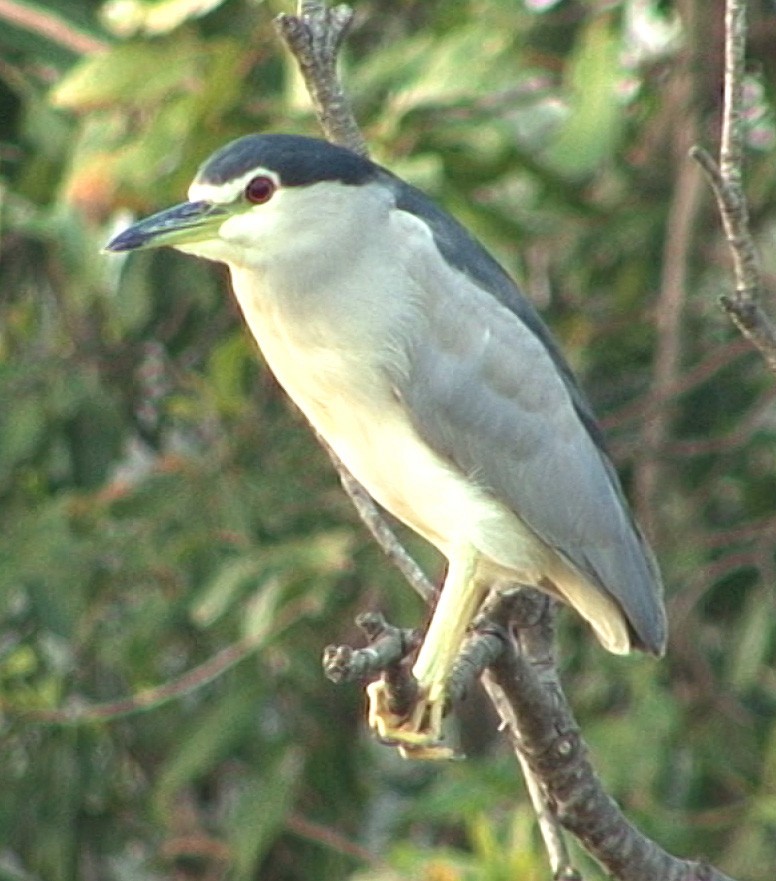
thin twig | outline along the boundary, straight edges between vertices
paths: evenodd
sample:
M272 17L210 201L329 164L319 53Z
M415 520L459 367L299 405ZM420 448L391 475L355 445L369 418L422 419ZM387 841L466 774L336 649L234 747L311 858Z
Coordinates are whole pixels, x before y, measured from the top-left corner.
M744 144L743 97L746 39L746 0L727 0L725 28L725 75L724 100L719 163L703 148L695 145L689 153L701 166L715 195L732 259L735 282L735 294L721 297L722 304L731 319L740 331L762 355L771 371L776 375L776 327L760 305L763 292L763 284L754 243L749 227L747 200L742 186Z
M57 13L10 0L0 0L0 17L12 25L43 37L75 53L86 54L105 51L110 47L110 43L77 28Z
M22 717L26 720L58 726L79 726L100 721L110 721L143 712L148 712L202 688L219 677L257 651L266 638L264 634L261 639L246 637L219 651L206 661L172 680L166 681L161 685L147 688L128 697L108 702L95 704L79 700L55 709L20 709L7 702L0 703L0 710L9 715Z
M342 854L368 865L374 869L387 873L388 865L374 853L360 844L344 837L332 828L313 821L298 814L289 814L285 820L285 825L288 830L301 838L318 844L336 853Z
M652 394L639 396L599 419L600 426L608 433L623 430L629 426L650 418L659 410L689 392L694 392L704 383L709 381L714 375L731 366L742 356L751 352L751 347L747 340L737 337L726 342L708 352L695 364L675 379L671 385L663 390L660 397L656 397Z
M58 726L77 726L116 719L152 710L192 693L206 686L245 660L264 646L270 636L274 638L285 629L309 613L314 604L307 598L303 598L289 604L274 618L271 633L264 627L259 627L241 639L222 649L202 663L186 671L176 678L134 693L127 697L103 703L89 703L80 699L64 707L32 709L16 707L8 701L0 701L0 712L37 722Z
M654 360L654 375L651 395L658 399L668 398L667 390L676 384L680 369L683 315L687 294L688 259L692 235L700 203L700 177L695 167L684 162L679 170L667 224L663 255L660 291L657 308L657 337ZM642 439L646 452L637 476L635 493L638 501L638 518L648 536L654 541L658 535L658 498L661 494L665 464L662 453L671 428L673 408L667 405L656 409L652 417L646 421Z
M698 58L705 35L698 5L694 0L678 3L686 40L674 72L668 84L664 103L669 109L667 128L671 134L670 149L673 157L674 179L666 220L660 264L660 284L655 306L655 343L652 355L652 375L650 399L664 402L648 415L640 415L640 438L641 452L635 463L634 500L638 520L650 540L659 544L660 501L664 494L667 467L663 454L665 444L670 435L675 412L667 394L680 376L685 306L688 298L690 257L703 190L703 179L694 163L687 161L687 152L697 136Z

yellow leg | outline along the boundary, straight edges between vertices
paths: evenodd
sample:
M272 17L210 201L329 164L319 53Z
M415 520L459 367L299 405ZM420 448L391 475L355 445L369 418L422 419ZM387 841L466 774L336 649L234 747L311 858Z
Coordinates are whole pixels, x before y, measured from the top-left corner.
M477 577L477 553L468 546L451 560L446 579L417 659L412 671L419 685L419 695L416 703L406 718L398 717L389 711L385 684L381 681L373 683L367 689L370 703L369 714L369 725L381 739L399 746L404 757L442 759L454 756L453 750L442 745L442 725L449 678L467 631L481 604L486 587Z

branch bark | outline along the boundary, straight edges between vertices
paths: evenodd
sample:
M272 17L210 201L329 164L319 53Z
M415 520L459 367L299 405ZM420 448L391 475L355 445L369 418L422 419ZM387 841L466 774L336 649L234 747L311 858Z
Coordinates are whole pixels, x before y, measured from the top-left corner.
M276 29L297 62L312 100L320 124L327 138L334 143L345 146L362 156L368 155L368 148L354 117L337 72L339 50L352 22L354 11L344 4L331 8L318 0L300 0L298 15L281 14L275 18Z
M486 674L486 679L499 688L514 719L507 730L515 740L515 746L541 784L553 812L565 829L572 832L585 849L615 878L625 881L730 881L726 875L704 863L681 860L667 853L628 821L612 798L606 793L587 756L587 748L559 683L549 687L540 681L531 666L516 652L505 652ZM557 675L553 667L550 677Z
M715 161L705 149L696 145L690 151L690 155L700 164L715 195L732 259L735 283L735 293L721 297L722 305L737 328L761 354L770 370L776 375L776 328L760 304L764 288L754 243L749 227L747 200L743 188L743 160L745 140L745 126L743 112L743 95L746 41L746 0L726 0L725 40L724 99L719 161Z
M732 881L710 866L673 857L631 825L602 787L588 759L587 750L560 685L553 649L555 603L535 590L523 589L504 594L491 594L453 677L453 692L464 690L469 679L479 676L508 733L527 782L555 881L581 881L581 875L572 864L560 827L570 830L594 858L621 881ZM324 132L328 139L366 156L368 151L336 73L337 52L353 17L349 8L341 5L329 11L324 0L300 0L298 16L282 15L275 20L278 32L298 62ZM411 636L380 621L366 622L374 627L375 645L359 654L344 647L329 647L325 657L327 673L340 680L354 678L366 669L376 672L382 656L401 690L404 685L401 672L402 655L414 644ZM428 603L436 595L432 585L404 549L370 497L331 450L324 444L362 520L392 561L408 576L408 581Z

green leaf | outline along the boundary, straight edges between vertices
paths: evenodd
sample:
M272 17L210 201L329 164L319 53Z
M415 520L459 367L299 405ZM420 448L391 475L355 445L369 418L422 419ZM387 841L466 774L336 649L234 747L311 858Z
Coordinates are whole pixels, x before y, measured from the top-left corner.
M769 601L768 591L755 589L751 591L737 627L737 637L735 641L731 640L728 662L730 670L729 676L731 684L739 690L750 690L759 680L762 674L762 669L766 669L771 650L771 641L772 623L767 615L762 614Z
M245 407L245 380L247 367L252 366L255 357L250 348L243 327L231 334L220 341L213 349L208 361L208 377L219 408L226 413L236 413Z
M306 606L307 611L313 611L318 601L314 598L321 595L320 580L333 573L337 574L349 564L353 536L345 530L332 530L314 536L263 547L259 551L230 560L221 566L197 595L192 605L191 617L201 626L207 626L216 620L245 593L252 593L242 618L243 633L254 642L261 640L265 630L271 630L284 604L293 600L290 588L309 579L316 580L319 589Z
M6 475L26 459L31 458L44 436L46 429L45 415L40 401L30 396L26 396L16 401L15 405L3 408L6 414L0 423L0 476Z
M191 611L191 616L195 623L204 627L210 626L226 612L245 587L253 582L255 588L266 566L260 560L252 556L242 556L223 565L208 582L198 597Z
M53 89L50 97L54 106L82 113L100 108L108 108L115 102L147 108L157 103L176 90L185 88L196 75L196 45L190 40L179 40L150 43L130 43L100 54L89 56L75 66L63 80Z
M255 703L257 696L256 691L246 686L231 690L204 713L198 715L187 728L182 723L178 732L179 748L170 755L159 777L155 795L157 806L164 813L172 807L180 789L211 771L236 743L240 742L255 723Z
M242 784L242 792L231 816L229 826L235 879L249 881L255 877L256 868L278 834L292 805L304 764L301 750L291 747L286 749L270 764L258 772L247 775Z
M157 0L157 2L143 2L143 0L109 0L103 7L101 16L104 23L113 33L124 38L141 33L152 35L161 35L170 32L189 19L201 17L221 5L225 0Z
M623 103L617 92L623 77L620 61L620 37L611 17L601 15L591 19L569 65L568 80L570 111L564 124L544 155L543 160L563 174L577 178L593 173L603 159L612 155L622 133Z

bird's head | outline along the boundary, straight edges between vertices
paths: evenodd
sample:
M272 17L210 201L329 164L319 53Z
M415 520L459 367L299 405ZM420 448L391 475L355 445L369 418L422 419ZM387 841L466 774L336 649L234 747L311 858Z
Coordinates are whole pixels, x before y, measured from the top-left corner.
M318 139L291 135L247 135L218 150L201 166L189 190L188 201L159 212L129 227L106 244L106 251L122 252L170 246L182 251L235 266L258 267L278 253L303 255L306 249L311 251L357 234L360 212L356 209L368 197L375 204L374 195L380 192L379 181L386 173L372 162L346 149Z

